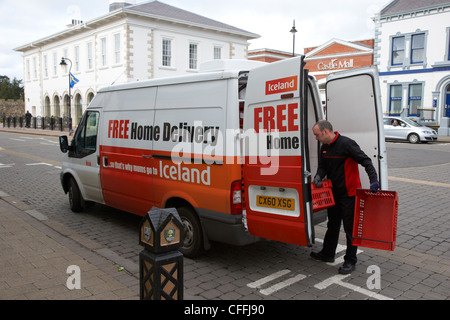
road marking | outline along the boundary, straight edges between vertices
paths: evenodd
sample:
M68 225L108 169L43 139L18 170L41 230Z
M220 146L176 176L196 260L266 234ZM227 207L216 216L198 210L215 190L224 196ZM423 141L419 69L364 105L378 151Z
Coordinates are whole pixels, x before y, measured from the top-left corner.
M4 164L0 163L0 169L3 168L10 168L14 166L16 164L12 163L14 164Z
M298 275L280 282L269 287L265 289L261 289L259 292L262 294L267 296L272 294L306 278L306 276L299 273ZM261 288L265 284L275 280L292 272L287 269L277 272L247 285L248 287L253 288Z
M9 139L14 141L25 142L26 140L14 138L9 138Z
M396 181L412 183L417 184L429 185L430 186L439 187L450 188L450 184L437 182L433 182L421 180L414 179L404 178L389 176L388 179L392 181Z
M259 292L264 295L270 295L293 284L302 280L306 278L306 276L301 274L298 275L293 277L274 285L266 289L260 290Z
M283 276L291 272L290 270L282 270L280 271L275 273L259 280L255 282L248 284L247 286L251 288L259 288L263 285L274 280Z
M5 149L0 147L0 149L1 151L11 155L19 157L24 158L41 163L51 163L56 166L60 166L60 162L58 161L54 161L27 153L23 153L11 150Z
M346 278L350 276L351 275L338 275L331 277L313 286L316 288L320 290L324 290L325 289L331 285L336 284L342 286L346 288L373 298L380 300L392 300L394 299L388 297L371 291L343 281Z
M25 164L28 166L38 166L42 165L49 166L53 166L52 164L44 163L32 163L30 164Z
M327 265L334 266L335 266L344 262L344 256L339 256L341 257L336 258L334 262L328 262ZM337 245L336 254L346 250L346 245L337 244L339 245ZM315 241L319 243L323 243L323 240L321 239L316 239ZM357 252L358 255L364 251L358 249Z

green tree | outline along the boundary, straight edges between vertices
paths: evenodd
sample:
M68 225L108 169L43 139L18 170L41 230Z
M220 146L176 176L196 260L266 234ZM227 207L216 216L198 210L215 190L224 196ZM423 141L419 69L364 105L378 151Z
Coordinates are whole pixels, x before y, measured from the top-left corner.
M10 99L17 100L24 100L24 89L22 84L22 80L17 80L15 77L12 82L8 76L0 76L0 99L4 99L6 100Z

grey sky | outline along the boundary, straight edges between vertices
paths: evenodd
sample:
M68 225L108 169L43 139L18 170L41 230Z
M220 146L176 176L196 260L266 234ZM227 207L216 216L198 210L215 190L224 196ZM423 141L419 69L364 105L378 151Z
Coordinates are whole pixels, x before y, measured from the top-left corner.
M295 18L298 32L296 36L296 53L303 53L303 48L320 45L333 38L345 40L362 40L374 37L374 25L371 18L391 1L387 0L280 0L232 0L222 1L200 0L162 0L160 1L234 26L261 35L260 39L251 42L250 50L262 48L267 48L292 52L292 36L289 31ZM64 30L71 19L90 20L108 13L110 0L0 0L0 75L6 75L12 78L23 79L23 61L21 53L17 53L12 49L44 37ZM147 2L141 0L136 3Z

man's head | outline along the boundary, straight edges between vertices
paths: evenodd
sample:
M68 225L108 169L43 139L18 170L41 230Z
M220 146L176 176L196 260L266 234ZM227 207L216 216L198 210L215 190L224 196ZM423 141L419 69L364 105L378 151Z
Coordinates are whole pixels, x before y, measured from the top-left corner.
M315 135L316 139L317 140L323 144L329 144L335 139L336 135L334 132L332 124L329 121L325 120L320 120L314 125L313 130L313 134Z

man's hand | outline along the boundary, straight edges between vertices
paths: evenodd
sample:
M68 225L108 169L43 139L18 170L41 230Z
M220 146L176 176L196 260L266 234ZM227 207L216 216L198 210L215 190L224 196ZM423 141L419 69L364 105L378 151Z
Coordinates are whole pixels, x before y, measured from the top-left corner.
M372 183L371 183L370 187L370 191L373 193L377 193L380 187L379 183L380 182L376 181Z
M316 187L321 187L322 185L322 179L318 174L314 177L313 182L314 183Z

